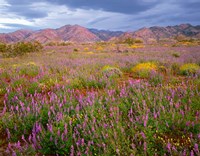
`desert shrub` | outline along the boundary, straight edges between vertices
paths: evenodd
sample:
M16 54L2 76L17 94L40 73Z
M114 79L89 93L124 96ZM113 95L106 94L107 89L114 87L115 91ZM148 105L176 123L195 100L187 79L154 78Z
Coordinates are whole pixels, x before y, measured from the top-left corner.
M5 46L1 49L3 49L2 53L3 51L3 56L6 57L13 57L20 56L24 55L28 53L38 52L38 51L42 50L43 47L42 46L39 42L32 42L34 43L29 42L25 43L26 42L18 42L18 43L10 45L3 45Z
M176 52L175 52L171 54L173 55L172 56L176 58L180 57L180 53Z
M1 53L5 53L7 48L6 44L2 43L0 43L0 51Z
M197 64L191 63L187 63L189 64L185 64L180 67L180 73L183 75L188 75L192 76L197 74L197 72L200 68Z
M150 76L151 72L157 72L158 68L157 64L153 62L146 62L144 63L140 63L136 65L136 66L132 68L132 71L135 77L146 78L148 78Z
M135 40L132 38L128 38L126 39L125 39L123 43L131 45L135 43Z
M115 67L108 66L104 66L102 69L102 71L103 75L107 77L107 78L120 77L123 75L123 74L120 69L119 69Z
M180 72L180 65L176 63L172 63L171 68L171 73L174 75L178 75Z
M73 49L74 52L78 52L79 50L76 48Z
M167 68L163 65L160 65L158 68L158 71L164 74L168 73L167 72Z
M139 39L135 39L135 43L143 43L143 41Z

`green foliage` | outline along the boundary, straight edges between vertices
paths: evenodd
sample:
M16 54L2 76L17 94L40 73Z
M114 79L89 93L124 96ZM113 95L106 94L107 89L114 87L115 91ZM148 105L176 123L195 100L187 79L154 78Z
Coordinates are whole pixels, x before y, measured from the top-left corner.
M5 82L0 82L0 96L5 94L6 93L6 89L7 85Z
M29 86L27 90L29 94L30 94L34 95L36 93L40 93L42 90L37 82L32 82L34 83L29 84Z
M176 63L172 63L171 68L171 73L174 75L178 75L180 72L180 65Z
M6 132L6 129L9 129L9 131L11 138L8 138L12 141L18 141L20 138L23 133L25 136L29 135L29 133L32 129L34 124L36 121L36 117L32 114L27 115L23 117L19 117L17 113L16 114L11 116L9 113L7 113L2 117L1 122L2 126L5 132Z
M97 80L91 80L79 77L80 78L77 78L73 79L67 87L71 88L82 89L87 88L87 89L91 88L100 89L104 88L106 86L106 82Z
M33 64L29 64L21 66L19 68L19 75L27 76L27 77L31 78L36 77L39 73L40 68L37 66Z
M40 143L41 149L38 151L43 154L54 154L65 155L69 155L70 153L70 149L72 144L72 140L71 127L68 128L68 132L65 136L64 134L65 140L62 139L62 136L57 134L58 131L60 131L60 134L64 133L64 124L56 123L58 124L52 125L52 128L53 132L51 132L47 130L43 130L43 131L40 136L41 140Z
M179 58L180 57L180 53L176 52L172 53L172 56L176 58Z
M3 43L0 43L0 53L5 53L7 49L7 45Z
M163 75L160 74L155 72L153 72L150 74L149 83L153 86L157 86L162 84L163 82Z
M135 42L136 41L132 38L129 38L125 39L123 43L130 45L134 44Z
M42 46L39 42L32 42L34 43L30 42L29 43L24 42L20 42L10 45L5 45L7 44L0 46L1 50L0 52L2 52L4 57L13 57L20 56L24 55L28 53L38 52L38 51L42 50L43 47Z
M130 38L127 38L123 41L120 43L131 45L136 44L140 44L144 42L142 40L129 37Z
M75 52L77 52L80 51L76 48L75 47L73 51Z
M11 86L13 88L24 87L28 85L29 83L27 79L22 77L18 79L17 79L14 81L13 82Z
M104 66L102 69L102 71L103 75L107 77L108 78L114 78L121 77L123 74L119 68L108 66Z

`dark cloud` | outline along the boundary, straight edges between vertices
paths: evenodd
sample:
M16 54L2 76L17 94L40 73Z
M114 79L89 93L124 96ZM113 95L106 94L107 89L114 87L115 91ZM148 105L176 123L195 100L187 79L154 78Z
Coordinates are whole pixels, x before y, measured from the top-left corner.
M157 4L155 0L151 1L152 0L148 0L148 2L144 2L141 0L48 0L48 2L65 5L72 8L92 9L104 10L105 11L122 13L127 14L131 14L136 13L147 10Z
M42 28L47 27L39 23L34 23L38 18L40 22L51 24L51 27L55 27L67 24L72 24L76 23L88 27L95 27L93 28L128 30L132 29L134 30L146 26L150 26L159 25L163 26L170 25L176 25L182 23L200 24L200 0L186 0L188 1L180 0L116 0L4 0L9 4L0 14L1 15L6 16L5 13L12 13L27 20L32 22L36 25L40 25ZM10 27L22 28L26 28L26 26L20 25L21 23L18 25L3 25ZM66 6L66 9L57 9L62 6L62 7ZM51 9L48 9L48 6L51 6ZM88 16L91 11L93 13ZM55 12L54 16L51 15ZM102 15L100 14L102 11Z
M78 9L78 8L85 9L95 9L107 11L111 12L115 12L129 14L136 13L147 10L157 4L158 4L159 1L157 0L144 0L146 1L140 0L39 0L7 0L8 3L12 5L18 4L27 5L28 5L34 2L43 2L52 3L60 5L65 5L71 8Z
M29 20L33 20L34 19L46 17L48 14L47 12L43 11L37 9L36 6L32 6L32 4L38 2L42 2L39 0L6 0L6 2L10 5L6 7L7 12L16 14L17 15L24 17Z
M9 11L16 14L17 15L19 15L25 17L29 19L33 19L46 17L48 15L47 13L42 11L34 10L31 8L27 8L27 6L15 6L13 7L9 7Z

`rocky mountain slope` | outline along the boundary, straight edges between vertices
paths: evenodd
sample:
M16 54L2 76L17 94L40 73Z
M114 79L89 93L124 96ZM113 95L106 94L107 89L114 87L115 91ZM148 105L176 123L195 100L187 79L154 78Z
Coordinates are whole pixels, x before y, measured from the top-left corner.
M62 27L55 29L45 29L36 31L26 30L20 30L10 33L5 34L0 34L0 42L11 43L13 43L21 41L38 41L42 43L55 42L76 42L80 43L85 42L89 42L106 41L111 40L118 41L123 40L127 38L131 38L140 39L144 41L146 43L154 41L155 42L166 39L170 40L180 36L184 37L199 38L200 38L200 26L193 26L189 24L181 24L181 25L162 27L156 26L148 28L142 28L136 31L132 32L112 31L105 30L89 29L83 27L78 25L66 25Z
M135 38L143 40L144 42L148 42L164 40L166 39L168 40L176 38L181 36L187 38L187 37L196 38L200 38L200 26L193 26L189 24L181 24L181 25L162 27L156 26L148 28L142 28L136 31L132 32L127 32L123 34L116 39L121 40L123 40L127 38Z

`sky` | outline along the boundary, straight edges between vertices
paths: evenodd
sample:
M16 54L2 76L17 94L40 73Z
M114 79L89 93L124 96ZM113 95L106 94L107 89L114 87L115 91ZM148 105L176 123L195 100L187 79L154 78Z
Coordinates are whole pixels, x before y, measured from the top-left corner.
M70 24L72 25L77 24L88 28L92 28L110 30L114 30L131 31L136 30L143 27L158 26L178 25L184 23L189 23L193 25L200 25L200 0L0 0L0 33L11 32L20 29L30 29L35 30L47 28L58 28L65 25Z

